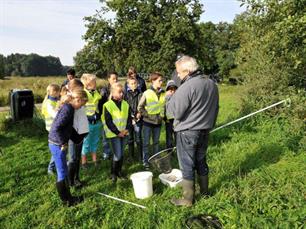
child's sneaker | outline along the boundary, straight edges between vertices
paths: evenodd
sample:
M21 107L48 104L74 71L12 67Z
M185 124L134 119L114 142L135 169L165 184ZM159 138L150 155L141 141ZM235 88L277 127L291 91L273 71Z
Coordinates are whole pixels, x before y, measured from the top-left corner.
M55 176L55 172L52 170L48 170L48 175L53 176Z
M48 169L48 175L52 176L56 175L56 168L55 167L51 167L49 168Z

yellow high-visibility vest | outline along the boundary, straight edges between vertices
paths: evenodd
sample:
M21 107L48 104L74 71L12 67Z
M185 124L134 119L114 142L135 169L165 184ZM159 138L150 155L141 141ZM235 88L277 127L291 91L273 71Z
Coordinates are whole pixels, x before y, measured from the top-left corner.
M122 100L121 105L121 110L118 108L114 101L110 100L104 104L103 107L103 111L101 121L102 119L103 127L105 132L106 138L112 138L118 136L110 130L107 126L105 122L105 108L111 114L113 122L119 131L125 130L127 125L128 115L129 107L128 103L124 100Z
M101 98L102 98L100 94L96 91L93 94L91 93L86 89L83 90L86 92L88 99L87 103L85 105L86 114L87 116L91 116L95 114L95 113L98 108L98 103Z
M47 109L49 108L50 106L53 111L56 110L60 102L52 100L47 98L47 99L44 100L42 106L42 113L45 119L46 130L49 131L50 131L52 123L53 123L55 117L53 116L55 115L51 115L51 111Z
M161 117L164 117L165 105L165 93L163 92L161 93L159 99L156 93L151 89L147 89L144 93L144 95L146 99L146 103L145 108L149 115L153 115L160 114Z

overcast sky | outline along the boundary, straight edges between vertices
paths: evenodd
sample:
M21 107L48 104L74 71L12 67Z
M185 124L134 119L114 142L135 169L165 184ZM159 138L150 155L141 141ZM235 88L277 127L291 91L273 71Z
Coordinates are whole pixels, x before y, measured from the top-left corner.
M73 65L73 55L84 46L84 42L81 38L85 31L83 18L94 14L97 9L100 9L101 3L97 0L0 0L0 53L6 56L12 53L22 53L27 54L32 53L36 53L43 56L50 55L59 57L63 65ZM239 7L239 1L233 0L202 0L205 12L200 19L204 22L209 21L216 23L220 21L232 22L236 14L238 14L244 10Z

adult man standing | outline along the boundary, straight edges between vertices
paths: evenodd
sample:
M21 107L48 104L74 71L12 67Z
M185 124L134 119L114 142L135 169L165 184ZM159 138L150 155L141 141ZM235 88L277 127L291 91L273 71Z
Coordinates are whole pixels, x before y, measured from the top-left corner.
M179 163L183 176L182 186L183 190L183 198L179 199L172 199L171 202L177 206L192 206L194 199L195 187L195 171L197 172L201 195L208 195L208 166L206 162L206 152L208 145L208 140L209 132L215 124L218 113L219 99L218 89L215 83L199 71L199 66L194 58L187 56L182 56L175 64L178 75L181 80L181 85L174 94L167 92L166 97L166 108L168 112L172 113L174 120L174 130L176 133L176 140L177 152Z

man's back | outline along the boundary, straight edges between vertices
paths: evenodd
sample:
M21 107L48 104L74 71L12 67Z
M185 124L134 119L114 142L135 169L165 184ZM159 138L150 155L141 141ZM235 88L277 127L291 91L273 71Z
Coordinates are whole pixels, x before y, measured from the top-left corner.
M172 98L175 99L175 111L174 115L175 119L174 126L175 131L188 130L207 130L212 129L215 123L218 114L219 98L218 89L215 83L211 80L205 76L200 75L196 75L185 82L180 86Z

